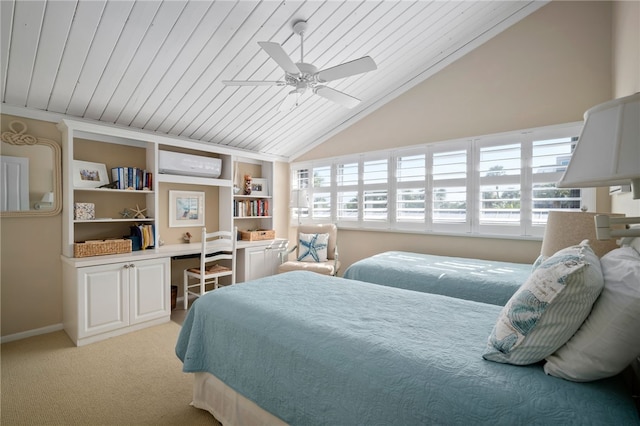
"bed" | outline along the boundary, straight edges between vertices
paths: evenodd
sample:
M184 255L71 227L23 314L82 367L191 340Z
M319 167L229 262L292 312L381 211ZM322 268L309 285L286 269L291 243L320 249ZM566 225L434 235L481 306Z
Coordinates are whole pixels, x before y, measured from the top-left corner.
M417 291L444 295L503 306L532 272L532 264L513 263L423 254L400 251L389 251L366 258L354 263L345 270L343 277L356 280Z
M500 310L499 306L300 271L281 274L216 290L196 300L188 313L176 345L176 354L183 363L183 372L196 373L193 404L209 411L226 426L237 424L343 425L375 424L422 425L429 424L540 424L640 424L630 393L620 376L589 383L576 383L545 375L541 365L515 366L486 361L481 356Z

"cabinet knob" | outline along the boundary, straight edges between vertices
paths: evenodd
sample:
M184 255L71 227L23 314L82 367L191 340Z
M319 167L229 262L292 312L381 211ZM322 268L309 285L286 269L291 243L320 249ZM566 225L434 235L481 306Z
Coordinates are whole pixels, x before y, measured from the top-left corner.
M128 267L130 266L125 264L123 267L126 269L130 268Z
M135 264L130 264L129 266L130 268L134 268L135 266Z

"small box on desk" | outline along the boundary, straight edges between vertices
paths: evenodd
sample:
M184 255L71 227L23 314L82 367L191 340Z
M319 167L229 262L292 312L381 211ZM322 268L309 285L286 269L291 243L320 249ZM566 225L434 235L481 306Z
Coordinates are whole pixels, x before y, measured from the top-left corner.
M275 239L275 230L257 230L253 231L240 231L242 241L253 241L270 240Z

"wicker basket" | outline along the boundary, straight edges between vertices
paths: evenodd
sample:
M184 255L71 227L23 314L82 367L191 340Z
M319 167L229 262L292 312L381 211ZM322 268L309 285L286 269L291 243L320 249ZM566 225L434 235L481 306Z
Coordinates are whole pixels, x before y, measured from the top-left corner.
M129 239L114 239L112 240L98 240L88 241L81 243L74 243L74 257L80 258L85 257L114 254L127 253L132 252L132 241Z
M275 239L275 230L257 230L255 231L241 231L241 239L244 241L253 241L270 240Z

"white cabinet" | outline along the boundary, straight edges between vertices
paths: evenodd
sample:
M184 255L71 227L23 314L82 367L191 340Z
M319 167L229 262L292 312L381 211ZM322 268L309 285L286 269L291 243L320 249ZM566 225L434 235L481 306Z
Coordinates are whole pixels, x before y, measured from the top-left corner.
M67 262L63 262L63 320L65 330L72 340L78 346L164 322L170 320L170 261L167 257L147 260L131 261L83 267L79 267Z
M286 240L280 239L269 240L258 242L253 242L238 251L237 266L237 282L243 282L267 276L276 274L278 266L280 263L280 253L286 251Z

